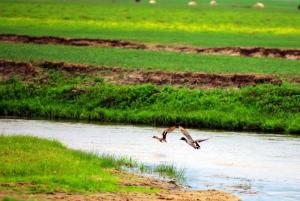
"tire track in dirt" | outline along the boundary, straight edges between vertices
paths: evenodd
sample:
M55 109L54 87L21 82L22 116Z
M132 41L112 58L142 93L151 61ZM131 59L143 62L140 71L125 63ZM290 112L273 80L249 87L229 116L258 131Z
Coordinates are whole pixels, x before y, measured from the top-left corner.
M0 34L0 41L13 42L23 43L46 44L64 45L73 46L91 46L113 48L140 49L139 50L166 51L173 52L196 53L211 54L215 54L235 56L258 57L267 57L280 58L292 60L300 60L300 49L286 49L274 48L252 47L231 47L209 48L182 46L169 45L149 44L142 43L129 41L120 40L98 39L72 38L55 37L45 36L30 36L24 35L4 34Z
M45 76L47 70L52 69L62 71L69 74L87 74L93 77L100 77L106 80L106 81L118 84L139 84L150 83L158 85L186 86L192 88L205 88L228 87L232 87L239 88L245 86L253 86L260 84L267 83L281 86L282 80L270 75L242 74L223 74L191 72L177 72L155 71L149 71L141 69L99 66L95 66L78 64L70 64L62 62L52 62L48 61L31 63L0 60L0 76L1 80L9 79L10 77L15 76L21 77L24 81L37 76L45 81L46 75Z

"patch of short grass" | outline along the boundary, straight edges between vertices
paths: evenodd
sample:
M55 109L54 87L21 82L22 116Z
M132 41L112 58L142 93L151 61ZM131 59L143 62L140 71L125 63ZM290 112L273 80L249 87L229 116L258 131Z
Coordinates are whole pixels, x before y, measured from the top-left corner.
M300 75L300 61L272 58L255 58L231 56L225 56L192 54L171 52L151 51L146 51L127 49L106 48L88 47L77 47L54 45L19 44L9 43L0 43L0 59L22 60L27 61L34 60L61 61L72 63L99 65L114 66L130 68L138 68L173 71L190 71L222 73L258 73L275 74L296 75Z
M115 168L119 168L124 165L131 166L134 164L132 160L124 159L116 159L111 156L96 156L96 155L68 149L60 143L54 140L49 140L26 136L0 136L0 183L5 183L9 188L18 190L22 189L31 193L36 193L43 192L50 193L58 191L61 192L118 192L123 191L154 192L158 190L145 187L124 187L119 185L120 179L117 174L113 174L108 169Z
M18 199L11 197L7 197L7 196L3 198L2 201L25 201L24 199ZM31 200L30 198L30 200L26 199L26 201L32 201Z

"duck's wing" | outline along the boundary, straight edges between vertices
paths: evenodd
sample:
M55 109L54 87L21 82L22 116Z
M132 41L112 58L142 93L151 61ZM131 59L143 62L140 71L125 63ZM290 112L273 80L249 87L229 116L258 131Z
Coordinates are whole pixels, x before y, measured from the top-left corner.
M204 141L208 140L208 138L206 139L200 139L193 141L199 143L200 143Z
M166 138L167 134L173 132L176 128L174 125L173 127L169 127L169 128L163 131L162 135L164 140L166 140Z
M187 130L182 127L179 127L180 130L182 134L186 136L186 138L190 141L194 141L190 135Z

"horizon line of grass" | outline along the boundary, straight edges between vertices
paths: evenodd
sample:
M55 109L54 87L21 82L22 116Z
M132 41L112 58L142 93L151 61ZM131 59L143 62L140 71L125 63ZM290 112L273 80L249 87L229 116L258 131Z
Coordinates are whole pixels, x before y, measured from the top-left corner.
M55 140L44 139L37 137L20 135L8 136L0 135L0 183L7 183L9 189L13 189L24 190L33 193L39 193L43 192L47 193L58 192L146 192L156 192L160 190L158 188L134 186L128 187L120 185L121 177L116 173L112 174L108 169L116 169L121 170L124 166L130 168L136 167L142 173L154 173L171 178L177 181L181 181L184 176L184 172L171 165L163 165L164 168L156 168L161 166L159 165L153 168L147 167L144 164L127 157L118 157L111 155L98 155L81 151L69 149L61 143ZM29 186L24 185L24 189L17 189L20 182L31 184ZM7 188L2 186L1 188Z
M98 65L129 68L136 68L171 71L191 71L215 73L259 73L263 74L292 75L300 75L300 61L296 60L290 60L275 58L262 58L216 55L210 55L191 53L184 53L157 51L127 49L111 48L89 47L66 46L60 45L49 45L27 44L22 44L6 42L0 42L0 58L5 59L27 61L56 61L83 64Z

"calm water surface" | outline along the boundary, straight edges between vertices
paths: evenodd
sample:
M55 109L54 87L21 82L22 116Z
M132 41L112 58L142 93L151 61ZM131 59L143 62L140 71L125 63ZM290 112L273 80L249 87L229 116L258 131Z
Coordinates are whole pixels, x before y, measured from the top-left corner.
M280 135L227 132L215 132L195 130L189 130L192 136L196 138L210 138L210 140L203 143L200 150L194 150L179 139L181 134L177 131L168 136L168 143L162 144L150 137L164 129L159 128L117 125L102 125L78 123L67 123L48 121L34 120L0 119L0 133L6 135L21 134L25 134L37 136L45 138L56 139L71 148L100 154L105 153L128 156L150 165L155 165L163 163L173 164L180 168L184 168L186 172L187 182L193 189L218 189L233 193L239 196L246 201L300 201L300 138L288 137Z

